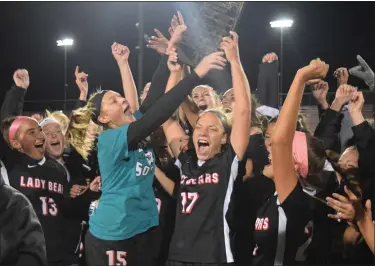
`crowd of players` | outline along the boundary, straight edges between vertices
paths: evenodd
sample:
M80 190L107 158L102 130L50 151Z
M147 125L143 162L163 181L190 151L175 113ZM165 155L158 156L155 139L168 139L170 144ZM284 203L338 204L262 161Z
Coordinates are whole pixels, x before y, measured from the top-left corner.
M323 60L315 59L297 71L280 112L260 104L251 93L250 86L241 64L238 35L234 32L223 38L220 51L208 55L194 68L183 65L179 60L178 45L187 27L180 12L171 21L169 40L156 30L157 37L152 37L147 46L160 54L160 62L151 80L138 97L128 60L130 52L126 46L114 42L111 49L120 71L125 98L116 92L108 90L99 91L88 98L88 75L76 69L75 75L80 94L75 110L69 115L60 111L48 112L44 115L22 116L24 99L30 80L27 70L18 70L13 74L14 84L7 93L1 108L0 249L0 265L42 265L57 266L80 265L176 266L201 265L374 265L374 226L370 202L374 198L375 161L375 135L372 120L363 117L364 96L362 92L348 83L349 73L362 79L374 91L375 74L362 58L358 57L360 65L351 69L340 68L334 72L338 82L335 98L331 101L327 100L328 84L324 80L330 68ZM278 57L271 52L263 57L259 75L257 91L264 93L278 90ZM318 103L320 122L313 133L308 130L299 111L304 90L310 87ZM202 85L202 79L212 70L222 70L230 68L233 86L220 97L211 86Z

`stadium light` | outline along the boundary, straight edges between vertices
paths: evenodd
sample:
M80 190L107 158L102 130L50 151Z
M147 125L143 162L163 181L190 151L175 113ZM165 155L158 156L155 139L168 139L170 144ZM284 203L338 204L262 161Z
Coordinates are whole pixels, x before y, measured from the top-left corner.
M57 46L72 46L74 44L74 40L69 38L68 38L61 40L57 40Z
M272 28L290 28L293 24L293 20L287 19L283 19L281 20L271 21L270 24Z
M288 28L292 27L293 23L293 20L289 19L279 19L281 20L270 21L271 28L276 28L280 29L280 47L279 66L280 64L279 77L278 96L278 106L280 110L280 108L282 104L282 99L281 94L283 91L283 64L284 59L283 54L283 32L284 28Z
M57 46L62 47L60 46L64 47L64 111L67 111L67 92L68 88L67 75L67 49L68 47L73 45L74 44L74 40L70 38L66 38L62 40L57 40Z

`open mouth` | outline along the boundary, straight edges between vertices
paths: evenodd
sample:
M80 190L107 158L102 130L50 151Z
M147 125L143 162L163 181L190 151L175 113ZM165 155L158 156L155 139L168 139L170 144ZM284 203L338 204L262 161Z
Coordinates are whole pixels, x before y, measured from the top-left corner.
M203 111L207 109L208 107L209 106L205 103L198 103L198 108Z
M203 154L208 152L209 150L209 148L210 144L205 140L198 140L198 153L199 153Z
M44 148L43 150L44 146L44 140L43 142L39 142L34 145L37 150L41 152L43 152Z
M51 143L49 144L53 147L60 146L60 142L58 142L60 141Z
M272 165L272 160L269 156L268 159L268 164L265 166L269 166Z

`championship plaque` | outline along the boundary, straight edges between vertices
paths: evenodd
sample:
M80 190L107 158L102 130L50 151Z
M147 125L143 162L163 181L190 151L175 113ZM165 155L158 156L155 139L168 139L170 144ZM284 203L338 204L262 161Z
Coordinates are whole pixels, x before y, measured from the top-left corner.
M218 50L223 37L229 36L229 31L233 31L237 24L245 2L195 2L193 3L189 3L189 7L181 8L182 14L188 29L184 34L182 40L178 49L179 59L181 62L195 67L203 57Z

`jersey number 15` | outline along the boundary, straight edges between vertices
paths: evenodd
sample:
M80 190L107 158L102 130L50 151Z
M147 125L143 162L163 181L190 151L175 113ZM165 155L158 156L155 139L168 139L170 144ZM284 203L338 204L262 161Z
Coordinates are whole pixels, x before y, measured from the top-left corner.
M196 192L182 192L181 194L182 200L181 198L182 209L182 213L186 214L190 214L192 212L193 208L199 197L199 194ZM188 202L188 201L190 201L189 205Z

